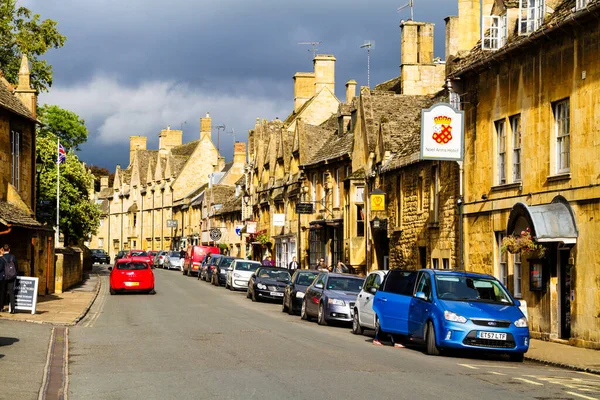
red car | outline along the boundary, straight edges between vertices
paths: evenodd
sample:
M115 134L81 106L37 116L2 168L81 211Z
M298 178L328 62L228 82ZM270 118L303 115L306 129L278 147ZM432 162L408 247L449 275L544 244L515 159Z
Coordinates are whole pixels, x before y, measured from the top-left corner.
M154 274L149 263L139 261L129 258L122 258L116 262L114 268L109 266L110 274L110 294L112 295L119 291L144 291L150 294L155 294L154 286L155 284Z
M153 261L153 256L147 252L142 250L130 250L128 254L124 257L138 262L143 262L148 263L149 266L152 267Z

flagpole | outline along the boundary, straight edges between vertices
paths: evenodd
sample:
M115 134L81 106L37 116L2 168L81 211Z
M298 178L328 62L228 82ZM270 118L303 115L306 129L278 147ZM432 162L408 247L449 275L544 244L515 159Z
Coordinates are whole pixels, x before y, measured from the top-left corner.
M56 205L57 211L56 222L55 243L55 247L59 247L59 208L60 188L59 190L60 184L60 148L60 139L57 139L57 156L58 154L57 163L57 201Z

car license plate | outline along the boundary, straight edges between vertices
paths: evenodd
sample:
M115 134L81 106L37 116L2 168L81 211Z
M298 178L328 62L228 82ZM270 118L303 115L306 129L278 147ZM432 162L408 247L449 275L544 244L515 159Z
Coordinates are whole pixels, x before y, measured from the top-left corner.
M491 332L478 331L480 332L477 332L477 338L483 339L502 340L507 340L507 334L505 333Z
M131 287L134 286L139 286L139 282L125 282L125 286Z
M279 292L270 292L270 295L276 297L283 297L283 293Z
M304 298L305 294L304 292L297 292L296 295L297 298Z

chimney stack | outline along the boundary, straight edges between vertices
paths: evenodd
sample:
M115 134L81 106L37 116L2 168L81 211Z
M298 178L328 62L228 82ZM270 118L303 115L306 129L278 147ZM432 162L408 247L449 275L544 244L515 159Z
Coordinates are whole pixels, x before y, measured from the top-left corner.
M166 129L162 130L159 135L159 151L161 154L165 154L174 147L182 145L182 138L183 130L171 130L169 125Z
M314 66L315 84L315 94L321 91L322 89L327 88L333 93L335 93L335 64L336 58L332 55L324 55L316 55L313 61Z
M355 80L351 79L346 84L346 104L351 104L352 100L356 97L356 89L357 83Z
M237 164L245 165L246 163L246 143L244 142L235 142L234 146L234 150L233 161L234 165Z
M133 162L134 157L136 149L137 150L146 150L147 141L147 137L145 136L130 136L130 160L129 164L130 166Z
M100 179L100 190L106 189L108 188L109 176L101 176Z
M37 102L37 95L36 90L31 88L29 62L26 55L22 55L20 68L18 75L18 84L14 94L25 106L31 113L34 118L36 118Z
M477 43L480 39L480 26L481 0L458 0L458 27L457 31L458 39L458 52L465 52L471 50Z
M200 139L204 139L206 136L210 141L211 139L211 129L212 131L211 123L211 118L209 113L207 112L205 117L200 119Z
M294 112L297 112L310 98L314 96L315 92L315 74L306 72L298 72L293 76L294 82Z

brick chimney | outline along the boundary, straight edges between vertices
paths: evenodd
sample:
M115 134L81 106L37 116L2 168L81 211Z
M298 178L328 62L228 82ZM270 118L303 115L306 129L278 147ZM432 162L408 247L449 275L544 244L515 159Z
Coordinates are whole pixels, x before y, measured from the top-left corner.
M145 136L130 136L130 160L129 164L131 165L133 162L135 151L139 149L140 150L146 150L147 141L147 137Z
M294 111L297 112L310 98L314 96L315 92L315 74L307 72L298 72L293 76L294 82Z
M26 55L22 55L20 68L18 75L18 83L17 87L15 91L15 95L25 106L31 113L34 118L36 118L37 99L37 95L36 90L31 88L30 79L30 72L29 63Z
M319 92L323 89L327 87L333 93L335 93L335 64L336 58L332 55L322 55L316 55L313 61L314 66L315 84L315 94Z
M204 139L206 136L210 141L211 139L211 129L212 131L211 122L211 118L208 112L207 112L205 117L200 119L200 139Z

